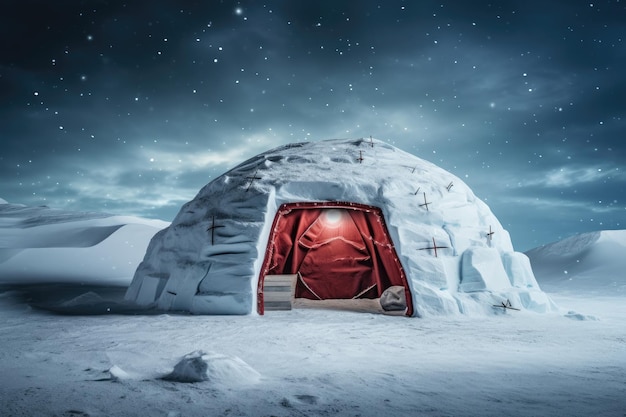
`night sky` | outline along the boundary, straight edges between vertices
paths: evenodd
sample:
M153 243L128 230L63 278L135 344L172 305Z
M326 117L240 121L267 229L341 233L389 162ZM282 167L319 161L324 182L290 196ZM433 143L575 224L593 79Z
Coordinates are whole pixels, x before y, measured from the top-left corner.
M183 203L192 199L203 185L251 156L284 143L373 136L438 165L463 179L491 208L511 235L515 248L522 251L581 232L626 227L626 1L582 1L392 1L291 0L275 1L52 1L2 1L0 23L0 197L10 202L81 211L99 211L172 220Z

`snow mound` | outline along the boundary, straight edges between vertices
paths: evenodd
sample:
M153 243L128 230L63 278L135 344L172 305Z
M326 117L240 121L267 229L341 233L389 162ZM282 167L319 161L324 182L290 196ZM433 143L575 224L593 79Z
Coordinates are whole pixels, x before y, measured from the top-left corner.
M126 294L126 299L141 305L154 305L161 310L181 310L199 314L250 314L255 312L263 299L260 286L262 270L274 219L283 204L342 202L379 208L408 283L410 301L415 316L466 313L493 314L492 305L508 299L518 307L540 312L551 311L555 306L538 286L526 255L513 251L509 234L489 209L461 179L433 164L383 142L372 139L343 139L291 144L265 152L244 162L203 187L194 199L183 206L170 226L154 236Z
M575 311L568 311L564 316L573 320L580 321L587 321L589 320L596 321L599 319L595 316L582 314Z
M150 380L163 380L175 382L190 383L207 381L217 386L233 387L254 384L260 381L261 377L260 373L238 357L214 352L206 352L202 350L196 350L174 359L157 356L144 352L112 349L105 352L111 364L108 371L109 379L114 381L121 380L145 381Z
M626 269L626 230L607 230L576 235L526 252L530 260L537 278L544 289L551 291L579 292L609 295L626 295L626 277L623 273Z
M141 378L137 375L132 373L127 372L118 366L117 365L113 365L109 370L110 378L112 381L129 380L137 380Z
M175 366L173 371L162 378L165 380L187 383L194 382L201 382L208 379L207 371L208 369L208 364L203 358L205 352L199 351L195 351L184 356Z
M185 355L175 366L173 371L162 378L164 380L188 383L205 381L209 380L215 383L221 384L236 385L255 383L259 381L261 377L259 373L238 357L225 355L216 353L208 353L198 350Z
M144 254L149 241L157 232L169 224L159 220L151 220L128 216L116 216L100 213L76 212L4 203L0 205L0 284L84 283L127 286Z
M90 291L76 297L62 303L61 305L64 307L72 307L83 306L88 305L99 304L105 301L100 295L94 292Z

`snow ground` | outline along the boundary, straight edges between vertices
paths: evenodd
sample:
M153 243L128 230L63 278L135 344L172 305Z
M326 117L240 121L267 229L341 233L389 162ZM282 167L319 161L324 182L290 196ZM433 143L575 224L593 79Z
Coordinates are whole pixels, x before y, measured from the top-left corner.
M289 312L269 312L264 316L126 315L59 315L27 306L22 298L34 295L11 290L0 295L2 347L0 351L0 403L5 416L271 416L492 415L623 416L626 412L626 304L622 297L550 294L557 303L581 314L543 314L509 311L490 317L461 316L420 319L330 310L293 310ZM198 350L215 354L208 381L185 383L161 380L185 354ZM107 298L122 297L123 291L110 289Z
M0 393L0 416L393 416L397 415L420 416L626 416L626 312L623 256L615 256L626 241L626 231L576 239L529 254L538 279L562 311L543 315L535 312L494 309L494 315L432 316L422 319L345 311L304 309L270 312L263 316L203 316L166 314L144 311L123 302L124 293L142 253L159 226L128 218L90 218L53 211L53 220L42 222L44 209L35 209L36 225L26 225L17 220L27 208L5 206L0 221ZM15 281L15 271L27 271L28 280ZM103 270L100 263L103 257L118 268ZM179 380L200 375L201 382L186 383ZM59 250L73 263L53 256ZM37 227L44 239L36 239L32 227ZM192 353L189 363L180 359ZM109 243L118 240L115 251Z

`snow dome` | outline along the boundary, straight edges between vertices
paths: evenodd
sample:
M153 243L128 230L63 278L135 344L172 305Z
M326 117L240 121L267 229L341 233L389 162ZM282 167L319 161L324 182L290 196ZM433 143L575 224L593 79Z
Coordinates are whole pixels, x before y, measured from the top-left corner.
M171 225L154 236L126 294L126 300L164 310L186 311L197 314L261 314L272 306L274 290L284 284L290 297L289 306L334 303L379 305L381 312L421 317L431 315L489 313L501 311L504 306L541 312L553 310L553 303L538 287L527 256L513 250L509 235L489 209L458 177L430 163L386 143L371 138L297 143L279 147L251 158L204 186L194 199L183 206Z

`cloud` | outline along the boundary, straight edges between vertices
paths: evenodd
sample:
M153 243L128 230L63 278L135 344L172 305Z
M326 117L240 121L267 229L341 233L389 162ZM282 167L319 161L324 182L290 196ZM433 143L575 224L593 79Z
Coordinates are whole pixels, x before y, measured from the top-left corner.
M574 187L583 184L606 182L607 180L626 181L626 173L618 167L596 166L587 166L567 167L567 166L550 170L545 173L525 181L518 182L518 186L523 188L528 187L562 188Z
M464 179L478 196L501 211L504 224L538 223L537 215L570 219L569 228L578 229L583 210L616 210L626 189L626 148L623 144L626 84L622 72L623 7L613 3L598 7L561 1L546 6L539 16L533 3L489 4L413 2L400 7L394 2L341 2L322 0L315 2L277 2L243 5L244 15L236 15L232 3L209 2L181 5L158 1L151 5L110 3L89 11L71 2L44 7L50 11L33 17L29 5L13 8L0 17L0 32L21 34L0 56L0 95L7 104L0 108L0 137L6 138L0 151L0 197L31 205L43 204L81 210L129 211L169 219L208 182L254 155L289 142L374 136L430 161Z
M601 205L594 201L568 199L560 196L548 196L542 195L537 197L517 196L510 196L506 199L506 203L517 207L518 211L525 210L529 210L547 213L556 213L557 215L544 216L544 220L548 220L551 218L563 219L569 217L574 217L591 213L611 213L624 212L625 208L622 206L618 206L613 204Z

